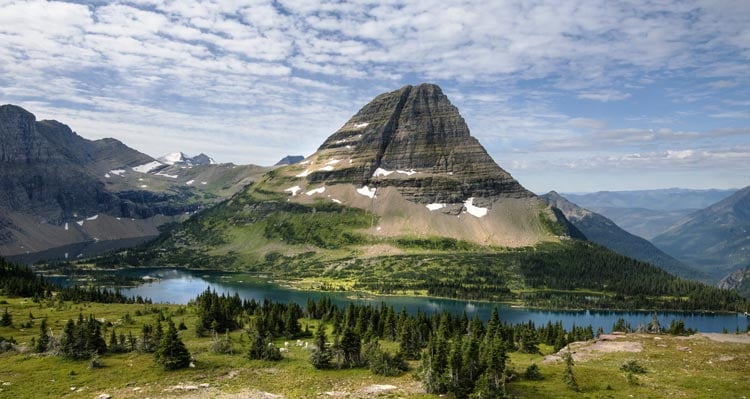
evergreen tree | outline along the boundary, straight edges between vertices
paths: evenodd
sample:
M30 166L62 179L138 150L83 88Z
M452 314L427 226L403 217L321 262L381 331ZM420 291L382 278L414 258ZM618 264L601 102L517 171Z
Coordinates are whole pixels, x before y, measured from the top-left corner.
M343 363L344 367L357 367L362 363L361 358L361 338L353 329L346 327L342 335L340 345L343 355Z
M151 353L155 351L160 341L155 338L154 333L154 327L150 324L147 323L142 326L142 328L139 348L140 352Z
M579 387L575 376L573 372L573 366L574 364L571 352L568 349L562 356L564 361L565 367L562 378L564 382L568 388L574 391L579 391Z
M543 378L538 366L537 367L536 363L532 363L532 364L528 366L524 374L524 378L528 380L542 380Z
M400 352L406 359L415 360L420 358L421 345L419 341L419 337L416 328L416 323L413 318L406 318L402 324L400 332Z
M12 324L12 317L8 310L7 305L1 317L0 318L0 326L11 326Z
M50 338L47 331L47 322L46 318L42 320L40 326L40 333L39 337L36 342L35 349L36 353L43 353L47 351L50 342Z
M331 356L332 358L331 350L326 345L327 341L327 337L324 330L326 330L322 324L317 329L314 340L314 346L310 358L311 364L317 369L323 369L330 368Z
M421 373L420 373L424 388L428 393L435 394L443 394L447 393L447 379L449 350L447 341L442 333L443 328L440 328L437 334L433 334L428 344L427 349L422 355Z
M508 357L506 353L504 341L499 337L497 337L492 340L488 351L486 372L487 376L487 383L492 388L492 392L497 394L503 391L505 380L504 376Z
M155 354L156 361L166 370L173 370L188 367L190 363L190 354L179 336L173 321L169 318L167 331L163 335Z

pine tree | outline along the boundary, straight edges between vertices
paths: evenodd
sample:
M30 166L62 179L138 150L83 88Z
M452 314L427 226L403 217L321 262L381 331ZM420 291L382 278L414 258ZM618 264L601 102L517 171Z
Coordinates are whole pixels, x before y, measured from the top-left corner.
M49 346L50 338L47 331L47 320L43 318L40 327L40 334L35 346L35 351L38 353L43 353L47 351Z
M573 366L574 364L571 352L569 350L562 354L565 365L565 369L562 377L563 381L569 389L575 391L579 391L579 387L575 376L573 372Z
M8 309L6 306L4 312L0 318L0 326L11 326L12 324L12 317L10 313L9 314Z
M320 325L316 332L314 340L315 345L311 354L310 359L311 364L317 369L323 369L330 368L330 364L332 355L330 349L326 345L327 339L324 326Z
M340 344L341 349L343 353L343 363L344 367L355 367L361 365L361 340L359 335L353 330L347 327L343 332Z
M165 370L173 370L188 367L190 363L190 354L179 336L173 321L169 318L167 331L163 335L159 345L155 353L155 359Z

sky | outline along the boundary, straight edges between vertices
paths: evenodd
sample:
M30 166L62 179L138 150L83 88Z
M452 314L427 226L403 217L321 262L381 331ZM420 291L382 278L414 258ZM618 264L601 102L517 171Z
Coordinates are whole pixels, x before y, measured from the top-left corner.
M428 82L440 85L465 118L473 136L477 137L497 163L533 192L577 192L678 187L693 188L737 188L750 185L750 0L598 0L392 1L234 0L18 1L0 0L0 102L21 105L41 119L57 119L88 139L111 137L155 157L171 152L206 153L220 162L271 165L287 154L308 155L376 95L408 85Z

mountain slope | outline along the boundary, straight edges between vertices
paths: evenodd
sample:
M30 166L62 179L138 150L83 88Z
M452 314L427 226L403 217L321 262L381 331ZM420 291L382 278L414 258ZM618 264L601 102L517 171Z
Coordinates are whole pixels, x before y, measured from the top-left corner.
M738 191L729 197L691 215L682 220L663 233L652 240L659 248L698 269L719 278L738 268L750 264L750 186Z
M734 290L746 298L750 298L750 266L739 269L723 278L719 283L719 288L730 290Z
M330 259L353 253L365 257L406 252L402 240L437 240L446 245L520 247L564 239L577 234L564 217L522 186L495 163L469 131L462 117L437 86L426 85L410 86L376 97L326 140L317 151L302 162L274 169L252 186L234 196L230 201L202 214L164 239L169 253L188 252L193 256L230 254L236 263L257 261L275 253L291 256L310 251L321 258Z
M659 210L640 208L596 207L586 207L590 210L608 218L628 232L635 235L649 240L662 233L679 221L699 209Z
M4 105L0 107L0 222L0 256L24 255L84 242L107 241L158 235L157 226L185 218L186 212L193 212L233 194L268 169L251 166L217 165L190 166L180 165L164 165L114 139L88 140L79 136L67 126L56 121L37 121L33 114L17 106Z
M517 301L537 306L575 308L627 308L662 307L678 309L735 309L743 303L737 296L697 282L686 282L650 264L631 259L593 243L572 239L581 234L560 212L524 188L494 162L469 132L462 118L436 85L409 86L376 97L322 144L314 154L298 164L276 168L228 200L203 211L144 246L94 260L99 267L133 265L188 266L194 268L242 270L326 289L338 287L383 293L413 295L418 293L454 297Z
M655 265L677 276L690 279L707 279L705 275L683 264L660 250L648 241L640 237L633 235L622 229L608 218L574 204L556 192L552 191L542 197L551 205L561 210L567 219L590 240L613 250L623 255Z

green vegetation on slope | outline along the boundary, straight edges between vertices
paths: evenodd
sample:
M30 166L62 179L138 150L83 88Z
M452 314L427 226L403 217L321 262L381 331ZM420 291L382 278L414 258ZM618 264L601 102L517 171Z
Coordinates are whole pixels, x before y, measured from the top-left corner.
M457 298L514 301L536 306L562 308L594 308L746 311L747 302L733 293L677 278L649 264L631 259L592 243L572 240L514 249L490 247L443 237L405 237L383 238L365 234L375 217L362 210L323 201L308 205L287 202L285 197L264 189L262 184L248 189L233 198L188 220L149 245L95 260L100 267L141 266L179 266L263 273L286 280L319 279L323 287L334 281L359 290L388 294L427 295ZM384 256L376 250L365 256L369 249L379 247L393 248L395 254Z

